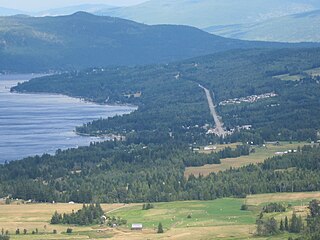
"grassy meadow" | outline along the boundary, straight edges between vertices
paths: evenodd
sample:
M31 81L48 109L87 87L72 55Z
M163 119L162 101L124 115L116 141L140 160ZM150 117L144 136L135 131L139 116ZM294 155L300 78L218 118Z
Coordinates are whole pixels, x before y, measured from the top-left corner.
M303 79L304 76L299 74L295 75L284 74L282 75L278 75L273 77L279 79L283 81L301 81L299 80Z
M248 196L246 199L237 199L231 198L219 199L211 201L195 201L160 203L155 203L153 209L146 210L142 210L142 204L103 204L102 206L107 215L114 216L118 216L128 220L127 225L116 228L109 228L105 226L86 226L50 225L49 221L52 215L56 210L61 213L69 213L73 210L77 210L81 208L82 204L21 204L13 203L9 205L0 204L0 227L10 231L12 240L73 239L142 239L179 239L183 240L206 239L255 239L254 233L256 228L255 223L257 217L263 206L271 202L283 203L291 206L286 213L279 213L265 214L266 218L273 216L277 219L291 216L292 212L294 211L301 215L306 216L308 202L313 199L320 199L320 192L310 192L308 193L288 193L266 194ZM131 223L142 223L144 227L143 231L130 231ZM160 221L163 225L165 233L161 234L156 233L157 226ZM285 239L290 235L286 234L270 238L257 238L260 239ZM249 204L249 211L244 211L240 210L242 204ZM68 227L73 228L73 234L67 234L65 232ZM20 229L20 235L15 234L16 228ZM38 234L32 234L30 233L37 228ZM27 229L28 233L24 236L23 229ZM53 229L57 230L57 234L52 234Z
M280 142L279 145L271 143L264 144L266 146L261 146L253 147L256 151L248 156L243 156L236 158L230 158L222 159L220 164L208 164L203 166L197 167L190 167L186 168L185 172L185 176L187 177L192 174L199 177L199 174L206 176L213 172L225 171L231 168L237 168L254 163L253 164L261 163L268 158L275 156L275 152L283 152L289 150L293 150L308 144L309 143L303 142L300 143L296 142L291 143L287 142ZM222 149L231 145L225 144L227 145L218 145L216 149ZM237 144L233 144L231 147L235 148Z
M291 75L289 74L281 74L283 75L278 75L273 77L284 81L298 81L302 80L305 76L302 74ZM312 77L315 77L320 76L320 68L315 68L308 70L304 71L304 73Z

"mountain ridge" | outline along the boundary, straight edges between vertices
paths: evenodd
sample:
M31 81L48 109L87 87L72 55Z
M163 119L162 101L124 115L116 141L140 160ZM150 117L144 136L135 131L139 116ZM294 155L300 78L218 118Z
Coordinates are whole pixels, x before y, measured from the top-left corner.
M161 1L151 0L137 5L122 8L112 9L108 11L99 11L95 13L97 14L115 16L130 19L135 21L142 22L149 24L159 24L163 23L188 25L200 28L204 28L216 25L225 25L251 23L258 22L264 20L296 13L306 12L311 10L320 9L320 3L312 0L284 0L280 2L275 0L266 1L260 0L243 0L239 1L229 0L203 0L199 1L185 0L170 1L168 0Z
M9 72L21 72L75 69L93 67L103 67L113 65L140 65L171 62L222 51L243 48L258 48L269 47L273 48L294 47L302 47L302 45L291 45L278 43L254 42L229 39L213 35L196 28L188 26L168 25L147 25L119 18L93 15L85 12L78 12L71 15L55 17L36 17L20 16L0 17L0 71ZM306 46L315 46L311 44Z
M316 10L307 12L296 14L268 20L266 21L254 24L233 25L227 26L214 26L203 30L225 37L246 40L268 41L291 42L320 42L320 33L318 27L320 23L320 10Z

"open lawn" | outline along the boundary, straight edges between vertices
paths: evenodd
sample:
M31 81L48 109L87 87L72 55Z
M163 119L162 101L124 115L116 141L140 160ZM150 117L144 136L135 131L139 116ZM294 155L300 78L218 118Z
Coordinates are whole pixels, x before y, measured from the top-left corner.
M212 201L205 201L201 202L199 201L179 202L157 203L155 209L146 210L142 211L142 206L129 207L124 210L115 211L114 214L128 220L128 226L140 219L140 223L149 228L155 228L161 221L165 228L169 228L176 227L174 228L197 227L222 226L229 225L246 225L255 223L255 218L248 212L239 210L244 200L240 199L225 198L227 199L220 199ZM189 214L192 218L186 218Z
M238 168L247 165L260 163L267 159L276 155L275 152L283 152L289 150L294 150L298 148L298 146L302 147L303 146L309 144L305 142L303 143L299 143L295 142L293 143L285 142L280 142L279 146L273 143L268 143L264 146L258 147L254 147L256 153L252 153L248 156L243 156L236 158L232 158L222 159L220 164L210 164L198 167L190 167L186 168L185 173L186 178L191 175L199 176L199 174L206 176L213 172L225 171L231 168ZM220 149L223 146L229 146L227 145L219 145Z
M54 211L70 213L72 209L76 210L81 208L82 204L22 204L0 205L0 227L10 231L12 240L77 239L115 239L119 240L162 239L179 239L183 240L212 239L254 239L255 221L262 207L270 202L281 202L287 205L290 204L294 206L285 213L273 214L278 220L286 215L290 216L294 210L302 215L306 215L307 208L305 207L311 199L320 199L320 192L311 192L309 193L288 193L266 194L248 196L246 199L238 199L228 198L211 201L195 201L160 203L155 203L153 209L147 210L142 210L142 204L103 204L102 206L108 215L122 217L128 220L128 225L112 229L105 226L93 226L81 227L61 225L50 225L49 221ZM131 231L130 227L132 223L142 223L144 227L143 231ZM156 227L160 221L163 225L165 232L164 234L156 234ZM257 238L260 239L287 239L289 235L278 235L280 236L269 238ZM249 204L249 211L241 211L240 208L243 203ZM69 226L73 229L73 233L69 235L64 233ZM13 234L18 227L23 234L17 235ZM36 229L38 227L39 234L31 235L31 231ZM23 231L24 228L28 229L28 234L24 236ZM52 234L53 229L57 230L59 234ZM187 218L189 214L192 218Z
M283 74L284 75L279 75L272 77L275 78L285 81L299 81L305 76L298 74L299 75L295 75Z
M277 75L272 77L275 78L285 81L298 81L302 80L305 76L301 74L292 75L286 74L282 74L284 75ZM310 75L308 76L315 77L320 76L320 68L315 68L308 70L304 71L304 73Z
M315 77L320 76L320 68L316 68L309 70L305 71L305 72L313 77Z

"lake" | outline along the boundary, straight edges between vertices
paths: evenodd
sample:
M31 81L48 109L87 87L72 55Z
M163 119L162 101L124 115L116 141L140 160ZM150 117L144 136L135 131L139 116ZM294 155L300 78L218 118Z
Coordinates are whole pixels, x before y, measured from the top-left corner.
M101 138L80 136L74 133L75 127L96 119L109 117L117 115L126 114L132 112L136 108L128 106L117 106L101 105L85 102L79 99L69 97L61 95L45 94L28 94L10 93L10 88L20 82L29 80L37 75L27 74L29 75L0 75L0 163L7 161L17 160L28 156L39 155L46 153L52 154L58 149L65 149L88 145L92 142L107 140Z

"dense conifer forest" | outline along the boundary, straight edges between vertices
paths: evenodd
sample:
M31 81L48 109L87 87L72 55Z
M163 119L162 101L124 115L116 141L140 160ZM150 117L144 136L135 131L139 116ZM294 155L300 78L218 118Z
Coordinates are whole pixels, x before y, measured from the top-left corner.
M132 114L105 119L101 119L77 128L78 133L98 135L111 133L121 135L123 141L112 141L92 144L87 147L62 151L58 150L54 156L46 154L4 164L0 168L0 195L45 202L54 201L87 203L92 202L153 202L183 200L206 200L224 197L243 197L248 194L263 193L308 191L320 190L319 164L320 148L316 146L300 148L297 152L268 159L263 163L211 174L206 177L191 176L185 179L184 172L186 167L210 164L219 164L221 159L251 154L248 142L255 145L262 145L264 141L297 140L316 141L320 123L319 98L319 78L306 75L305 71L320 66L319 49L307 49L259 50L255 49L234 51L207 56L173 64L131 67L89 69L81 72L65 73L34 80L17 86L11 91L28 92L55 92L83 98L100 103L125 104L133 104L139 107ZM206 132L215 125L210 114L206 97L199 84L211 90L214 101L227 129L249 124L253 127L249 130L234 131L232 135L221 138ZM195 152L194 148L212 143L233 143L242 142L236 149L226 148L217 153L205 154ZM269 92L276 93L275 97L257 101L224 106L218 104L225 100L262 94ZM284 81L274 77L281 74L304 75L299 81Z

